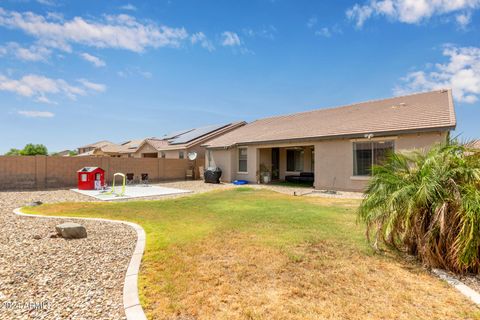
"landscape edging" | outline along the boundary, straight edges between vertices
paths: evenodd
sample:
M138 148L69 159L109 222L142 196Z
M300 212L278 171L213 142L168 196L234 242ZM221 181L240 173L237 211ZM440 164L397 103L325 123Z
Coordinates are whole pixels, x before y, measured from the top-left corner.
M432 272L436 275L441 279L445 281L471 300L472 301L478 305L480 305L480 294L459 280L452 277L445 271L440 269L432 269Z
M125 224L131 227L136 231L137 237L136 245L129 263L125 277L123 289L123 304L125 313L127 320L147 320L147 318L140 303L138 292L138 276L142 257L145 249L146 237L144 229L139 225L131 222L119 220L114 220L99 218L69 217L61 216L47 216L22 213L21 208L17 208L12 211L17 215L27 217L41 218L62 219L72 219L87 220L109 222Z

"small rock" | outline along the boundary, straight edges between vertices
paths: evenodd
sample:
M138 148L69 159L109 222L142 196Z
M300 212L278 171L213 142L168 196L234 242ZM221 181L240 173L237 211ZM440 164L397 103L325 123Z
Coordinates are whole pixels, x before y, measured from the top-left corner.
M41 239L42 237L39 235L34 235L33 238L37 240Z
M87 233L85 227L77 223L68 222L56 226L55 229L56 227L57 234L64 238L69 239L74 239L85 238L87 237Z
M36 201L32 202L26 205L32 207L41 205L44 203L41 201Z
M50 234L49 238L58 238L59 237L58 234L54 233L52 234Z

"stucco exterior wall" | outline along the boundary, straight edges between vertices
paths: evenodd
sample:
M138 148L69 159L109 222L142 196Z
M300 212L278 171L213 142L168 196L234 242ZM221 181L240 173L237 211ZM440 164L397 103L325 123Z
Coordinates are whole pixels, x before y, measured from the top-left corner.
M369 177L353 177L353 142L358 141L364 141L364 139L359 139L355 140L349 139L339 139L335 140L328 140L315 142L315 189L325 189L355 191L363 191L368 183ZM446 137L446 132L437 132L433 133L420 133L416 134L402 135L395 137L388 137L384 139L393 139L395 144L395 151L418 149L426 149L439 142L445 141ZM373 140L380 140L383 138L379 137Z
M233 163L232 154L233 156L233 150L212 150L211 155L211 159L210 166L215 167L219 167L222 171L221 181L226 182L230 182L235 180L233 174L234 170L232 165ZM205 155L205 162L208 167L208 155Z
M299 173L286 171L286 150L290 147L304 146L305 150L304 157L304 172L315 171L315 189L326 189L352 191L363 191L369 179L368 177L353 177L353 141L363 141L367 139L337 139L333 140L326 140L303 142L302 145L293 143L289 144L267 145L246 146L248 158L247 173L238 172L238 148L233 148L226 150L211 150L211 165L220 167L223 171L222 180L228 182L238 179L243 179L253 183L257 182L256 174L261 163L271 168L271 147L280 147L280 179L284 180L286 175ZM430 132L426 133L409 134L392 137L374 137L373 140L393 140L397 151L428 148L436 143L445 141L447 132ZM314 154L314 169L312 167L311 150ZM209 163L206 154L206 163Z
M158 153L156 149L149 144L147 143L146 143L141 147L134 153L132 155L133 158L142 158L142 154L145 153Z

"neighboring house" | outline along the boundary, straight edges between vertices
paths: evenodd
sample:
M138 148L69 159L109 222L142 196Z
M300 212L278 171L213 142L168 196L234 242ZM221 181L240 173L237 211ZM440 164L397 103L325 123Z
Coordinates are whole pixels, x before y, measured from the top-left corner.
M80 147L77 149L79 157L86 153L90 152L98 148L101 148L110 145L111 145L115 144L109 141L101 141L94 143Z
M435 91L361 103L336 108L322 109L262 119L250 123L205 144L207 148L206 167L219 167L223 170L222 181L231 181L239 179L257 182L261 168L265 168L270 172L272 180L284 180L286 176L309 172L314 173L314 187L318 189L363 191L369 178L372 165L380 163L391 150L420 149L427 148L438 142L445 141L449 131L455 128L456 120L451 90Z
M132 154L136 152L139 146L145 139L138 140L132 140L119 144L110 143L102 145L97 146L86 152L76 155L79 156L98 156L121 157L131 157Z
M219 125L211 125L177 132L158 138L149 138L144 140L132 155L132 157L136 157L141 158L148 157L174 159L186 159L188 154L192 152L196 152L198 158L205 159L205 149L202 145L212 139L217 138L233 130L237 129L246 124L245 122L241 121L242 122L237 122Z
M61 151L56 153L55 155L58 156L70 156L70 155L72 151L70 150L63 150Z
M480 139L476 140L472 143L473 148L480 150Z

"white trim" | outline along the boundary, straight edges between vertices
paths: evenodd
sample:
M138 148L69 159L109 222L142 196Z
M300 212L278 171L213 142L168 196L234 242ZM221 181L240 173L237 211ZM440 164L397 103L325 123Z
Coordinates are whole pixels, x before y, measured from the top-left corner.
M455 288L471 300L478 305L480 305L480 294L466 285L462 282L452 277L446 272L444 270L438 269L432 269L432 272L438 276L441 279L445 281Z
M371 179L371 176L351 176L350 179L352 180L367 181Z
M384 137L381 136L377 137L373 137L369 139L367 138L359 138L349 139L351 143L352 142L366 142L371 141L375 142L380 141L384 141L397 140L398 138L398 136L388 136Z
M246 175L248 175L248 172L237 172L237 174Z
M85 220L100 221L124 224L130 226L136 231L137 237L136 245L125 276L123 291L123 304L125 313L127 320L147 320L147 318L140 303L138 292L138 275L142 257L145 249L146 235L144 229L137 224L131 222L119 220L114 220L99 218L65 217L66 216L47 216L27 214L22 212L20 207L12 211L17 215L26 217L39 218L66 219L74 219Z

